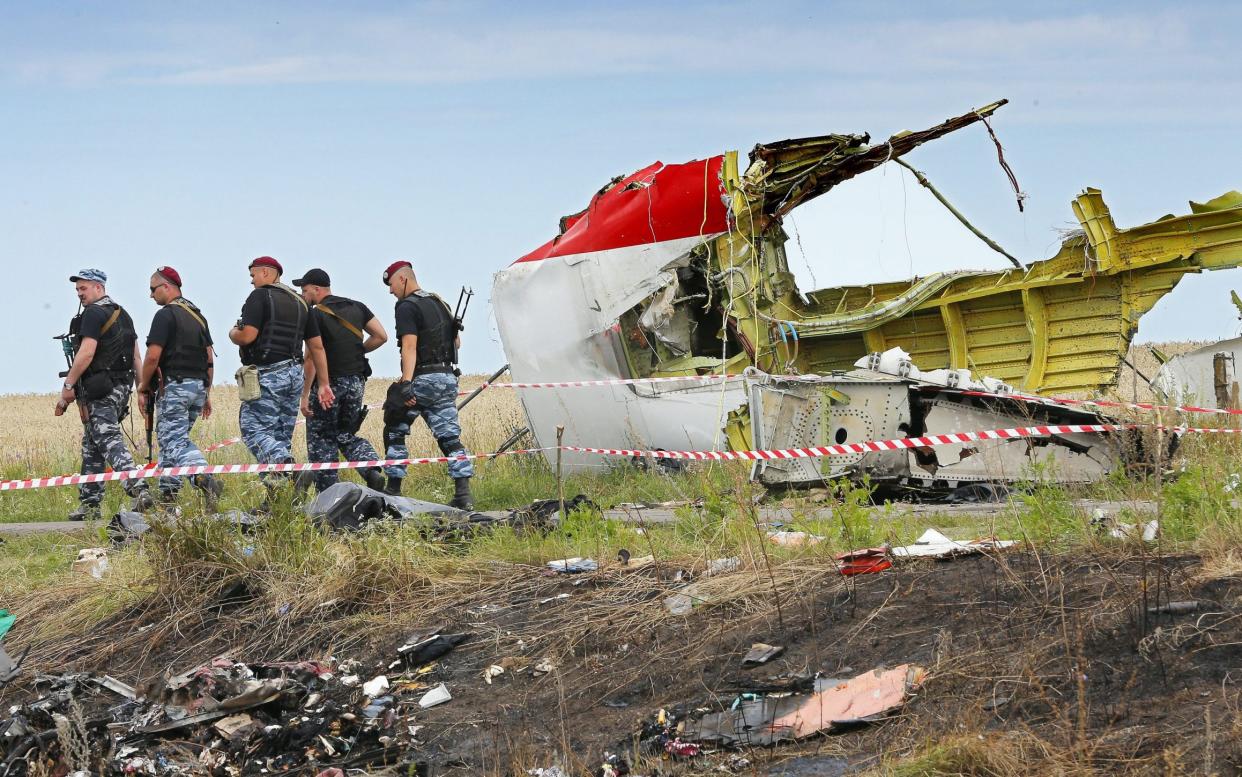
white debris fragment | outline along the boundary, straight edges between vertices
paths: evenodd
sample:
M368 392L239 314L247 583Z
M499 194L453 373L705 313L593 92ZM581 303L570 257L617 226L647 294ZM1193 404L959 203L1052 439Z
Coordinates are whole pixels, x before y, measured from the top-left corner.
M369 698L376 698L380 696L389 689L390 685L387 677L382 674L365 683L362 687L365 695Z

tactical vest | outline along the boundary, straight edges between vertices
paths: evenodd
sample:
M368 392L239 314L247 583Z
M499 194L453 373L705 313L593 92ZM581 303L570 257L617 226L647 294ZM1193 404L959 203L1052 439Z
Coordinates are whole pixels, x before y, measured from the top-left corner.
M179 297L165 305L173 317L174 325L171 340L164 346L159 365L165 381L195 379L206 382L208 377L207 325L199 309L187 300Z
M356 301L334 296L330 303L322 302L313 307L320 313L318 319L330 377L364 375L369 374L369 367L363 347L365 323L361 306Z
M133 358L134 344L137 338L137 332L128 313L107 296L92 304L103 309L108 316L102 327L95 353L90 364L82 374L82 378L105 372L116 374L130 372L134 369ZM82 338L80 334L80 326L81 314L71 322L71 330L75 354L80 350Z
M264 365L292 359L301 359L302 345L308 313L307 303L294 290L282 284L270 284L262 287L266 292L266 312L256 341L241 349L241 358L245 365Z
M439 372L452 372L456 359L456 351L454 341L457 333L451 312L446 303L433 293L419 290L400 300L398 304L414 305L421 315L423 325L417 336L415 375Z

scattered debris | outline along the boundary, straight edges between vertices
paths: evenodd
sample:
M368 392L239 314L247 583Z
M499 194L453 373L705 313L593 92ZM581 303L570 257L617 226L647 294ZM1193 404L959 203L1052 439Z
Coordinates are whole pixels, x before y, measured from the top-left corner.
M597 571L599 566L598 562L592 559L579 557L570 558L551 561L546 564L547 567L555 572L570 574L577 573L592 572Z
M764 663L778 656L784 652L784 646L775 646L762 643L753 643L750 649L742 660L743 666L756 666Z
M990 539L980 539L968 541L955 541L934 529L927 529L913 545L890 548L890 554L896 557L918 557L945 558L1007 548L1015 545L1017 541Z
M12 706L0 725L0 753L11 774L29 774L28 757L37 751L50 773L68 774L71 763L99 764L91 773L104 775L155 774L159 775L280 773L323 774L325 769L370 771L372 767L397 767L404 773L426 767L414 760L413 736L406 734L415 706L388 696L366 702L358 690L346 686L327 665L313 661L245 664L221 656L190 671L153 684L142 694L112 676L83 673L35 677L32 700ZM75 740L63 735L68 724ZM85 727L70 723L87 720Z
M423 695L418 702L420 706L425 709L445 703L453 699L445 684L441 683Z
M102 579L109 569L110 565L108 555L108 548L84 548L80 550L77 558L72 565L73 571L80 574L85 574L98 579Z
M505 668L500 665L493 664L485 669L483 674L486 684L492 684L493 679L505 673Z
M911 665L902 665L888 670L876 669L805 695L768 695L742 701L732 709L705 715L697 720L686 722L682 729L683 739L693 742L714 742L734 746L767 745L790 739L800 739L846 725L872 721L904 704L909 695L920 687L925 677L925 669Z

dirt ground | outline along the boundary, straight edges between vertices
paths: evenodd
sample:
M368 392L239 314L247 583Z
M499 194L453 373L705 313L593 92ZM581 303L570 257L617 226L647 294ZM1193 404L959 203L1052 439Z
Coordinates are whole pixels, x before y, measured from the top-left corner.
M698 578L703 603L686 616L670 615L663 603L679 570L669 564L580 575L549 575L536 568L516 568L502 585L483 585L436 608L434 623L412 611L394 623L391 634L364 643L315 628L314 617L344 624L363 603L335 603L324 613L283 621L235 596L169 630L158 605L147 603L105 623L64 654L59 669L104 672L136 685L162 674L181 672L224 652L243 661L360 658L363 674L384 672L407 633L424 627L473 635L418 678L425 686L445 682L453 701L411 714L420 726L417 758L430 774L518 774L557 763L569 773L598 773L607 753L617 754L637 774L705 774L719 769L744 774L843 774L875 767L947 739L963 736L1018 759L1019 773L1242 773L1238 683L1242 676L1242 586L1235 577L1207 578L1195 558L1154 556L1113 550L1058 556L1025 551L940 562L912 561L879 574L843 578L827 563L802 564ZM838 678L907 662L928 668L928 680L899 714L842 734L741 751L707 748L706 755L684 760L645 751L639 733L662 708L678 717L727 708L740 693L806 688L816 674ZM746 670L740 661L753 641L786 646L780 658ZM30 673L0 693L4 707L30 699L32 673L53 669L33 659ZM1187 599L1199 602L1190 614L1159 614L1151 609ZM507 668L488 685L483 672L492 664ZM982 774L1010 773L994 765ZM22 645L15 631L8 647Z

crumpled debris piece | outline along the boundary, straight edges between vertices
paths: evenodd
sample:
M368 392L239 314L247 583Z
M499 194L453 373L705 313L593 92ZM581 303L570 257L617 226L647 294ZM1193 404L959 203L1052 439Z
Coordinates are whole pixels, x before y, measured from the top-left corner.
M988 538L965 541L956 541L934 529L927 529L913 545L891 548L890 553L895 557L919 557L946 558L954 556L975 554L993 550L1003 549L1016 545L1016 541Z
M598 570L599 566L598 562L593 559L578 557L562 559L547 562L546 567L556 572L570 574L576 573L593 572Z
M685 741L719 743L738 746L774 744L783 740L800 739L841 726L871 721L903 705L910 694L920 687L926 675L925 669L912 665L902 665L889 670L876 669L808 694L775 696L771 695L746 700L731 710L709 714L685 724L682 736Z
M767 535L771 543L785 547L805 547L815 545L825 540L825 537L813 534L803 531L790 531L783 530L779 531L771 532Z
M847 576L876 573L886 570L893 566L888 556L888 549L880 547L855 550L841 554L836 557L841 575Z

